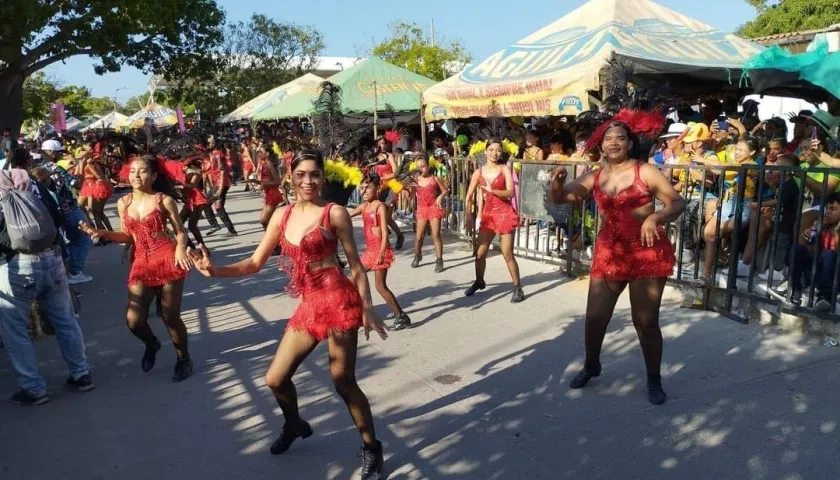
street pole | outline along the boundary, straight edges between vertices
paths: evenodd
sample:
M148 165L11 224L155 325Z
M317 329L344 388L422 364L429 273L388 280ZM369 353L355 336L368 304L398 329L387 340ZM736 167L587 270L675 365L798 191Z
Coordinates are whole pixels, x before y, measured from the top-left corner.
M377 81L375 80L373 81L374 101L374 112L373 117L374 121L373 130L374 138L378 138L378 104L377 85Z

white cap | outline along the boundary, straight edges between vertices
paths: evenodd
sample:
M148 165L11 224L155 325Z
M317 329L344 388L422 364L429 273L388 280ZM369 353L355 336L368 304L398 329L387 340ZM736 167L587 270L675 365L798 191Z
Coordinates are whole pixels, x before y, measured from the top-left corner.
M672 123L668 128L667 132L659 137L662 138L672 138L677 137L683 134L688 128L687 124L681 123Z
M50 139L42 143L41 148L42 151L53 152L58 152L64 150L62 145L59 141Z

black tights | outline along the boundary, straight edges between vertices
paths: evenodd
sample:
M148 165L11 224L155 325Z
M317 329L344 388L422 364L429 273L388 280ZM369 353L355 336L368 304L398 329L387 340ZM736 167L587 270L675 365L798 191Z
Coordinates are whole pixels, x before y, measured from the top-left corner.
M226 197L230 187L222 187L221 193L215 202L216 208L216 212L229 232L232 233L236 233L236 230L225 209Z
M629 283L632 320L642 349L648 376L659 376L662 361L663 343L659 320L659 312L666 278L652 278L636 280ZM586 365L592 367L599 364L601 349L608 325L612 317L617 300L627 285L627 282L610 282L603 279L591 279L589 289L586 312L585 331Z
M146 345L152 345L157 339L148 323L149 307L154 296L159 295L162 318L169 331L178 358L188 357L188 343L186 327L181 318L180 313L184 281L180 280L176 282L166 284L158 288L135 285L129 287L129 297L126 317L128 327L132 333Z
M368 399L357 383L355 372L358 336L358 330L331 333L328 342L330 372L336 391L345 403L365 445L374 446L376 442L374 423ZM274 358L266 374L265 379L283 413L286 425L296 427L301 421L298 404L297 393L292 377L300 365L319 343L305 332L289 330L283 336Z
M403 313L402 309L393 293L386 284L388 269L384 270L374 270L375 284L377 291L389 306L395 315L399 315Z
M198 223L200 219L202 212L200 209L190 209L184 206L180 213L181 222L186 224L188 229L192 235L194 240L200 245L204 244L202 235L198 227Z

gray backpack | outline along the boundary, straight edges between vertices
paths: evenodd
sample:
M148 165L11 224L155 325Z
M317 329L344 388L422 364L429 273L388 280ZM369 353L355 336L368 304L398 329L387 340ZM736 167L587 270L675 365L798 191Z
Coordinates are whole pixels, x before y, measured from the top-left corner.
M53 220L46 205L37 192L36 184L32 184L25 190L10 190L0 191L0 209L4 218L12 249L21 253L36 254L46 250L54 245L57 233Z

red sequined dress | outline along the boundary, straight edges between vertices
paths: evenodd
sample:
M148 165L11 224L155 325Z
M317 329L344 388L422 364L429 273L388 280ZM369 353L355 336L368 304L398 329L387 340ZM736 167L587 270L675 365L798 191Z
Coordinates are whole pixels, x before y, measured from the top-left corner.
M510 197L503 199L496 195L482 189L484 201L480 217L480 230L492 232L499 235L511 234L515 231L519 224L519 217L512 205ZM503 174L503 170L500 169L498 175L490 184L491 190L504 190L506 186L505 178ZM479 174L480 179L479 181L480 185L487 185L482 169Z
M209 202L207 198L200 188L186 187L185 185L184 190L184 203L186 208L191 211L199 209L209 204ZM195 176L201 177L201 171L197 169L191 169L186 172L188 178Z
M633 215L634 211L653 202L651 193L639 174L641 163L636 162L634 182L630 186L612 197L600 189L599 177L603 169L599 169L595 175L593 195L599 211L604 217L603 225L597 236L590 278L602 278L608 281L621 282L633 281L637 279L669 277L673 272L675 261L674 251L662 225L658 227L659 238L652 247L642 246L641 231L642 222Z
M107 200L112 196L113 190L112 184L106 179L101 179L97 180L95 173L95 169L91 164L84 167L84 181L78 196L100 200Z
M159 193L155 197L157 208L139 220L128 215L128 208L134 196L130 193L125 199L122 216L124 230L133 237L134 243L133 259L128 280L128 286L139 284L148 287L157 287L186 278L188 271L182 269L175 264L176 243L168 234L166 230L166 222L167 216L164 212L162 204L163 195Z
M283 196L279 186L275 185L273 186L264 186L264 204L276 207L283 202ZM261 183L272 180L273 176L271 170L266 162L261 162L259 172Z
M288 262L281 263L281 267L288 273L290 280L287 290L293 298L301 297L301 302L288 322L286 328L306 332L317 340L325 340L331 331L345 331L359 329L362 325L362 300L355 286L337 265L330 266L310 271L310 264L336 258L338 242L329 220L329 212L332 204L328 204L324 207L319 227L303 236L299 245L292 244L285 237L286 228L294 205L287 207L281 222L279 234L279 243L284 255L288 258Z
M386 161L384 164L379 164L374 166L374 170L377 176L381 179L387 176L394 176L394 171L390 163ZM386 181L382 181L380 189L379 200L387 203L391 194L391 190ZM391 201L392 203L396 201L396 197L391 197Z
M417 207L415 217L417 221L428 221L434 219L439 219L443 217L444 213L443 209L436 204L436 200L439 194L437 181L434 177L430 177L430 182L425 186L421 186L418 180L416 191Z
M363 231L366 247L364 253L359 257L363 265L367 270L387 270L394 263L394 254L389 242L386 246L383 256L383 262L378 264L377 262L382 244L381 235L382 227L378 210L380 208L385 208L384 205L376 208L371 211L367 211L369 206L368 204L362 212L363 222ZM380 228L380 233L374 233L373 228Z

